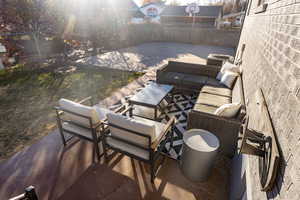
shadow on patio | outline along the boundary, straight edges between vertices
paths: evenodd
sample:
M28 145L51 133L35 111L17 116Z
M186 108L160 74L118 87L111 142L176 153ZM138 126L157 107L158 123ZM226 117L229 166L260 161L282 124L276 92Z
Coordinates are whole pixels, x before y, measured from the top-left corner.
M141 163L128 157L117 154L111 160L108 165L101 162L94 162L93 149L91 145L85 142L75 139L65 149L60 140L59 134L55 131L44 138L24 151L17 154L5 163L1 163L0 167L0 171L3 172L0 179L1 188L0 193L1 198L6 199L23 192L24 188L29 185L35 186L40 199L121 199L217 199L223 199L227 196L229 171L228 160L219 158L210 178L207 182L199 184L193 183L184 178L179 169L176 161L167 158L153 185L151 184L149 174L148 166Z
M7 199L23 192L26 187L30 185L34 185L40 199L121 199L210 199L227 199L229 187L229 175L230 163L229 159L223 157L219 157L208 181L203 183L194 183L187 180L182 174L175 160L167 159L159 172L154 184L151 184L148 166L141 163L128 157L117 154L111 160L108 165L104 163L95 161L92 144L82 141L74 140L64 148L57 130L56 130L23 151L16 154L7 161L0 163L0 170L1 174L0 179L0 198ZM131 94L149 80L155 80L155 71L153 67L148 73L136 81L123 88L109 98L103 101L104 104L111 105L115 103L124 97Z

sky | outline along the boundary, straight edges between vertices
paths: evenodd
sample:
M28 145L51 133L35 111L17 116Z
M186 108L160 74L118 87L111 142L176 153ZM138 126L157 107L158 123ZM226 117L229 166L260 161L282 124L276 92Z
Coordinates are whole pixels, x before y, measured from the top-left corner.
M181 5L185 5L191 3L198 2L203 5L204 4L208 3L210 0L177 0L177 3L178 1ZM138 6L142 6L141 5L143 1L144 0L134 0ZM167 3L172 2L172 0L167 0Z

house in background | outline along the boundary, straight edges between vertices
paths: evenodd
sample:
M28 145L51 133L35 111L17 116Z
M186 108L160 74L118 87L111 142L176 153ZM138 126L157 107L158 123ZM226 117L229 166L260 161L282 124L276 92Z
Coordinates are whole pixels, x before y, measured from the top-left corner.
M140 11L144 14L145 18L147 21L160 23L160 16L163 11L165 7L165 4L163 3L150 3L143 5L140 9Z
M191 24L193 23L199 26L215 27L216 26L218 21L222 18L223 12L223 6L199 6L199 12L196 13L192 15L188 11L187 6L166 6L161 14L161 23L166 24Z
M132 23L142 23L146 22L155 23L161 23L171 25L169 24L178 25L189 25L194 24L195 26L206 27L216 27L218 22L220 21L223 15L223 6L196 6L198 13L192 14L189 10L189 6L174 6L166 5L163 3L149 3L144 5L139 9L140 13L136 12L136 17L133 18Z

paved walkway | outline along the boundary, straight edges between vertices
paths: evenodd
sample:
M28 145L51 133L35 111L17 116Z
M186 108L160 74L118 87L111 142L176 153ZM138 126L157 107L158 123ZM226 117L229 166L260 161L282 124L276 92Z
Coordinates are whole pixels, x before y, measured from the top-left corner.
M150 182L149 171L147 167L139 162L117 154L108 165L101 162L95 162L94 155L91 144L83 141L75 140L65 148L62 145L57 129L33 145L16 154L7 161L0 163L0 199L7 199L22 192L26 186L33 185L36 187L40 199L59 199L63 200L72 199L158 199L227 199L228 192L229 160L224 158L220 158L217 163L209 180L204 183L193 183L185 179L181 174L177 162L168 159L155 181L154 186ZM100 103L109 106L115 104L125 97L133 93L147 81L155 79L155 70L161 63L168 59L166 52L162 53L165 56L159 56L156 61L138 58L138 55L145 55L149 54L148 58L153 58L161 53L155 51L154 47L158 46L161 52L164 48L172 52L180 52L180 50L176 50L174 44L169 44L174 48L170 48L168 43L152 43L138 46L130 49L135 49L137 53L131 52L133 56L129 56L130 59L137 58L144 64L137 63L134 65L139 66L144 65L147 72L144 76L124 87ZM181 52L184 55L192 54L189 56L177 56L184 60L191 62L205 58L209 52L226 53L231 54L234 50L230 49L219 51L222 48L216 47L214 52L213 47L209 47L211 51L207 50L208 46L198 46L198 47L191 45L191 49L194 49L195 53L191 50L187 53ZM188 50L187 45L177 44L177 47L183 46ZM195 56L201 51L204 55Z
M176 43L146 43L140 45L118 50L120 51L115 51L96 56L84 58L77 61L77 63L83 64L94 65L104 67L115 68L123 70L134 71L143 71L148 69L152 67L156 67L161 65L165 63L171 59L177 59L188 62L192 62L201 63L205 64L205 60L210 52L211 53L234 54L234 49L230 48L213 46L199 45L184 44Z

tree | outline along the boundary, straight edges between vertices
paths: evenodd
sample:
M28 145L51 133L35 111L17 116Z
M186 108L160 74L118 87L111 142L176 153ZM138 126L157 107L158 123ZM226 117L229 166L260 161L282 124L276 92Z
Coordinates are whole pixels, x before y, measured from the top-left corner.
M44 6L42 1L38 0L18 0L15 5L18 14L23 21L23 23L25 26L27 32L31 32L32 35L35 43L38 54L41 56L41 52L39 42L41 34L41 21L40 23L42 13L46 12L45 11L45 6Z
M51 35L56 34L57 27L54 27L58 24L56 22L60 15L51 13L48 5L48 1L44 0L9 0L11 1L6 1L3 4L4 19L0 28L2 27L1 32L5 34L10 36L3 38L10 41L11 35L27 34L31 36L34 42L38 55L41 56L40 41L47 35ZM9 41L11 43L13 42Z

